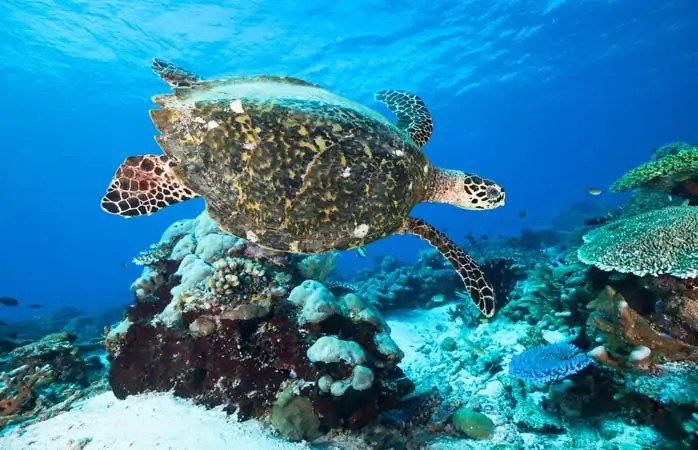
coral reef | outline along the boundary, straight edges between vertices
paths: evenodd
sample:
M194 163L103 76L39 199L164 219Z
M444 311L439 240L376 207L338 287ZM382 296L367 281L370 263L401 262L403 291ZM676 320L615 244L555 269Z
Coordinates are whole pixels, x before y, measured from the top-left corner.
M328 252L330 253L316 254L307 256L298 264L298 268L305 279L313 279L324 283L334 270L335 265L338 254L337 252Z
M406 264L389 255L377 258L373 267L348 280L335 270L338 253L305 256L273 252L222 232L206 214L170 225L157 243L134 259L144 270L131 286L133 297L121 321L107 329L108 385L119 400L146 392L167 392L248 419L259 419L285 439L326 447L363 449L516 448L695 448L698 442L698 284L694 202L693 146L674 144L657 150L648 164L632 172L613 189L635 188L634 195L623 207L604 213L596 203L573 205L556 219L556 228L527 229L518 237L466 235L465 250L476 258L496 290L498 314L486 320L476 314L449 263L433 249L422 250L415 264ZM83 393L99 389L100 373L92 352L101 350L95 330L114 322L113 315L91 318L74 311L63 311L60 329L80 331L81 337L65 332L38 339L4 339L0 367L0 425L38 419L64 409Z
M20 424L25 426L36 421L43 420L65 410L76 401L103 389L99 380L103 374L103 367L97 358L84 359L78 356L78 348L74 346L75 336L68 333L56 333L19 347L0 357L0 430L9 425Z
M608 286L597 298L587 306L595 311L589 316L588 325L599 331L603 337L604 345L597 347L590 352L590 356L602 363L614 367L649 369L651 365L661 362L680 361L690 361L698 364L698 347L687 344L669 335L658 332L653 324L632 308L623 296ZM622 355L622 351L630 349L626 355Z
M683 182L698 175L698 148L684 143L674 143L657 150L654 154L652 160L628 172L615 182L609 189L613 192L617 192L644 187L671 189L674 183Z
M377 261L378 267L367 270L358 274L354 283L357 295L367 300L378 308L383 309L394 307L400 308L425 305L429 299L440 294L451 298L455 297L457 289L462 288L457 276L445 258L433 249L427 249L420 252L417 264L410 266L400 263L391 257Z
M187 228L178 223L180 234L187 230L169 254L158 255L163 259L154 273L152 263L132 288L136 297L123 323L111 330L106 343L111 363L109 382L117 398L148 391L170 391L208 406L222 405L242 418L262 418L274 425L281 434L290 439L309 439L335 427L354 429L367 424L413 389L413 385L397 366L402 354L390 337L390 329L376 309L352 293L337 298L319 281L307 280L288 290L288 284L306 277L324 278L333 262L323 258L279 260L261 257L259 250L247 251L247 242L207 238L217 232L204 215ZM206 240L223 246L217 250L199 248ZM177 250L179 244L188 240L194 243L187 252ZM179 264L170 264L177 257Z
M517 283L512 294L513 299L500 313L514 320L524 320L543 329L556 329L578 325L579 316L577 312L592 298L588 290L588 281L586 277L586 267L576 262L558 259L542 263L538 263L526 272L526 278Z

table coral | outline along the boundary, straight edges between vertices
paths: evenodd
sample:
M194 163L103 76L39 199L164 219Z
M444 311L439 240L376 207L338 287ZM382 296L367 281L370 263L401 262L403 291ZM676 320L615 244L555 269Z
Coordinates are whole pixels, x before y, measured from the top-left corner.
M638 167L633 169L624 175L610 187L611 192L618 192L643 187L663 187L670 188L673 183L672 177L675 177L680 174L692 174L692 176L698 175L698 147L691 146L675 153L668 152L661 158L645 163Z
M577 250L580 261L607 271L615 271L623 273L632 273L639 276L669 274L681 278L698 277L698 240L694 238L698 225L698 207L667 207L611 222L584 235L584 244Z

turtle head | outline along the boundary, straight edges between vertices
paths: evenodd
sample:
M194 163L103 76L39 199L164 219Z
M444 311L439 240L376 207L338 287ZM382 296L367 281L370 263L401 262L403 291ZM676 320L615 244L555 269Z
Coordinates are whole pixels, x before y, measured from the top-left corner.
M505 204L505 193L503 188L494 182L476 175L454 170L435 168L431 171L429 183L424 201L431 202L447 203L465 209L478 210L494 209Z

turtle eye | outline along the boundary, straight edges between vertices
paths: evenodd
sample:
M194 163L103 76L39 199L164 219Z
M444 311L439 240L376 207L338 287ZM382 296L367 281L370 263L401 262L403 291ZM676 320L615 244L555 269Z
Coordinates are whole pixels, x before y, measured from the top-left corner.
M501 195L502 191L502 190L499 186L495 185L491 185L486 187L486 195L488 199L493 200L497 198Z

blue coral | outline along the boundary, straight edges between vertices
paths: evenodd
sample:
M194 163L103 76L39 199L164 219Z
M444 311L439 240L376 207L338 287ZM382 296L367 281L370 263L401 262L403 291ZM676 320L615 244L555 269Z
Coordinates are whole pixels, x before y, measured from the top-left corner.
M563 379L580 371L591 363L591 359L574 345L567 343L558 343L550 345L528 349L521 353L513 356L509 366L509 376L525 381L542 382L549 382Z

